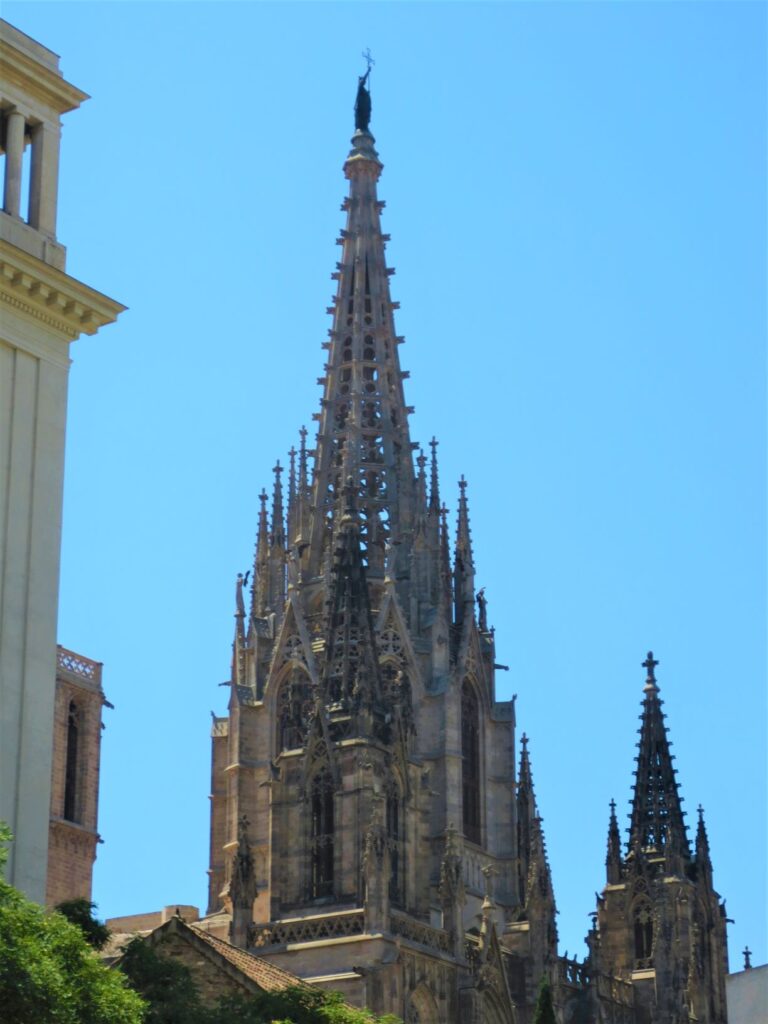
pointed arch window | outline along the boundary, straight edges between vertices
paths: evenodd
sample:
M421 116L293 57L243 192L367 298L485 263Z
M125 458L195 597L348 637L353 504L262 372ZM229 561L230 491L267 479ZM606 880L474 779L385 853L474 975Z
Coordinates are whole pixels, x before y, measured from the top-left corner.
M79 777L78 762L81 720L79 708L75 702L71 700L68 710L66 748L64 801L63 816L67 821L77 821L78 787Z
M324 770L315 776L311 787L310 804L310 857L311 865L310 894L313 899L334 895L334 790L332 776L328 770Z
M466 838L475 843L479 844L481 840L481 800L480 777L480 724L479 705L476 691L469 681L465 680L462 687L461 718L462 782L463 829Z
M633 903L633 929L635 960L636 969L648 968L652 966L653 936L653 915L651 903L648 899L642 898Z
M305 672L300 669L294 669L291 674L283 683L279 691L277 716L278 720L277 751L292 750L304 746L309 715L311 700L309 680Z

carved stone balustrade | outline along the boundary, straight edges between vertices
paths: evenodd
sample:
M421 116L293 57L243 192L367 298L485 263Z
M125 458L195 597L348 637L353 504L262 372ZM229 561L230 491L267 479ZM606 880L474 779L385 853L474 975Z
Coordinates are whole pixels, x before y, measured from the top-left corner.
M260 948L289 945L350 936L364 933L364 913L362 909L354 909L329 914L292 918L252 926L249 935L249 947Z

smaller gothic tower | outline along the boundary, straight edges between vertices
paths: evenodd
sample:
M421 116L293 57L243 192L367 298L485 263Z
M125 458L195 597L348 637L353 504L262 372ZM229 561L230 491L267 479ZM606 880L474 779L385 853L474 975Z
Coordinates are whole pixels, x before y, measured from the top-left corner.
M557 956L556 904L544 838L543 823L536 801L527 736L523 733L517 789L517 887L519 902L515 913L506 926L501 940L505 951L510 990L520 1018L525 1021L530 1019L540 982L544 976L552 984Z
M725 985L727 958L725 908L713 886L707 836L701 808L695 850L691 851L659 691L654 671L658 663L650 651L642 666L647 670L628 841L623 854L613 800L611 804L606 861L606 885L598 899L596 924L589 936L592 977L607 976L632 983L636 1018L660 1024L723 1024L726 1020ZM599 985L593 995L600 1002Z

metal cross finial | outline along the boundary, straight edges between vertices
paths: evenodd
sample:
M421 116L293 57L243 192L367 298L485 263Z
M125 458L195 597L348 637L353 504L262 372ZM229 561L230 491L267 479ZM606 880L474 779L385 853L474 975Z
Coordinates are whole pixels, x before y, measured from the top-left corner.
M368 74L370 73L371 67L375 65L375 61L371 55L369 46L362 54L364 60L366 61Z
M646 668L648 672L647 681L656 683L655 672L655 668L659 663L659 661L653 657L653 652L649 651L646 659L641 666Z
M742 952L744 959L744 970L751 969L751 958L752 952L747 945Z

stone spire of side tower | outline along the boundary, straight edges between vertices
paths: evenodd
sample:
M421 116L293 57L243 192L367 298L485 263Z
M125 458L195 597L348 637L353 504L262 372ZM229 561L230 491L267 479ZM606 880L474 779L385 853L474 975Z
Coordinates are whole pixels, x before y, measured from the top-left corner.
M668 855L677 854L687 860L691 857L676 776L662 708L655 672L658 662L649 651L643 666L647 670L640 733L628 849L628 853L637 848L647 850L652 848Z
M601 1002L599 975L612 975L630 984L636 1020L651 1020L663 1024L694 1020L702 1024L726 1024L725 977L727 970L727 944L725 907L713 886L706 831L700 814L695 860L691 857L678 788L655 672L658 662L650 651L642 666L647 670L627 852L622 859L615 813L612 804L606 863L608 881L597 901L596 925L589 934L591 983L596 1001Z
M392 269L387 267L380 217L384 204L377 199L377 184L382 168L370 130L358 126L343 170L349 182L349 194L342 207L348 218L339 240L343 250L334 277L339 284L329 312L333 314L325 376L320 380L324 387L318 430L312 503L316 511L312 519L307 569L309 578L317 578L322 572L324 554L340 513L339 502L343 476L353 476L361 525L360 539L364 553L369 542L383 547L390 541L402 542L408 538L413 518L414 478L408 422L397 348L402 339L396 336L389 285ZM401 550L396 568L398 577L407 571L409 550ZM371 566L384 563L382 558L371 558Z

